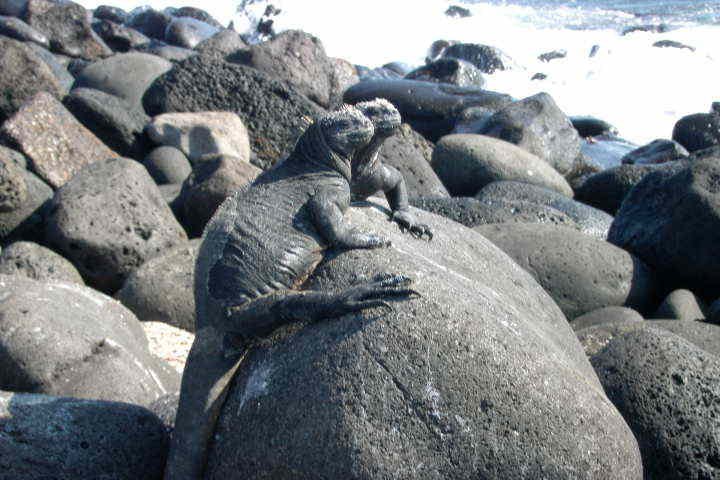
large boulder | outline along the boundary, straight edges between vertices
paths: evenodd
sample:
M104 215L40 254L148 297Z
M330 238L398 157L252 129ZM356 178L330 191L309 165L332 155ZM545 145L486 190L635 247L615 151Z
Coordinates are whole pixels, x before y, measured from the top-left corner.
M682 118L675 124L672 135L672 139L680 144L690 152L693 152L715 146L720 145L720 113L714 111L710 113L699 113L686 116Z
M466 87L476 87L481 88L485 85L485 81L480 71L472 64L466 61L454 58L443 58L423 66L419 67L405 75L405 79L445 83Z
M80 172L69 182L55 193L46 222L46 241L74 263L89 285L102 291L113 292L119 288L130 273L151 258L176 245L183 243L187 238L182 228L175 219L157 187L143 166L137 162L126 159L112 159L91 164Z
M622 164L622 159L638 147L636 145L616 136L607 136L603 135L589 139L585 139L581 141L581 153L583 154L585 163L595 169L602 170L618 166Z
M397 107L405 121L414 129L430 140L435 141L452 131L459 116L467 107L480 106L496 111L511 102L510 96L474 87L462 87L454 85L411 80L397 79L399 80L369 80L358 83L349 88L344 95L344 101L351 104L381 98L387 99Z
M599 325L637 323L644 322L644 318L635 310L625 307L611 306L606 307L586 313L572 320L570 324L576 332Z
M221 30L217 27L209 24L201 20L189 17L176 17L167 25L164 38L167 43L183 48L192 49L203 41L209 39Z
M271 40L247 48L232 55L231 61L244 64L262 71L275 78L281 79L294 87L300 92L319 105L326 108L330 106L330 98L333 69L332 61L327 57L321 41L317 38L299 30L289 30L279 34Z
M468 61L484 73L491 74L498 70L502 71L509 68L512 62L505 54L495 47L480 44L464 43L456 43L447 47L442 54L443 57L455 58Z
M498 223L550 223L579 229L576 223L564 213L551 207L519 201L515 202L495 201L482 201L475 198L467 197L431 198L425 197L411 197L410 204L416 207L451 219L468 227Z
M150 152L143 162L148 172L158 185L181 184L190 174L192 170L192 166L183 152L176 148L168 146L162 146L156 148Z
M703 302L694 295L691 291L684 289L679 289L670 293L662 302L651 318L664 319L674 319L686 321L700 320L705 319L705 312L706 307Z
M62 93L65 94L70 91L75 80L73 76L70 72L71 65L78 64L86 61L78 59L73 59L52 53L46 49L34 43L26 43L48 66L54 74L60 85Z
M195 166L192 172L183 183L182 189L177 201L180 207L183 224L191 237L200 237L204 230L205 226L222 202L242 187L250 183L260 174L261 170L239 158L226 155L219 155L200 160Z
M608 237L609 241L636 254L663 275L670 285L684 286L700 293L707 292L716 294L720 288L720 258L717 254L717 247L720 242L720 167L716 159L710 158L691 162L689 167L659 170L645 176L643 180L634 187L625 199L612 224Z
M590 358L609 397L621 412L638 440L644 464L645 478L662 479L711 479L720 475L720 417L718 410L720 403L720 358L669 332L652 326L648 321L641 328L633 328L629 332L615 335L604 348Z
M194 50L200 54L211 55L217 55L225 57L249 46L236 31L232 29L223 29L208 39L204 40L194 47Z
M517 145L536 155L547 162L563 175L570 173L581 150L581 143L580 138L569 120L556 104L550 95L542 93L514 102L506 106L489 118L479 133L495 137Z
M408 479L451 478L537 478L562 479L581 478L640 479L642 475L637 447L624 422L605 398L571 329L555 304L527 274L481 236L456 223L419 211L413 212L436 233L431 243L411 238L387 221L388 211L371 208L350 209L347 220L365 230L379 232L391 240L394 247L376 250L350 250L331 257L318 268L308 281L309 289L342 289L363 278L386 272L400 272L415 279L416 299L394 302L389 310L352 314L281 333L250 351L233 380L211 446L205 478L385 478Z
M0 153L0 212L9 212L18 209L28 198L28 187L24 177L25 169L23 168L7 156Z
M55 52L73 57L80 57L91 60L109 56L113 52L92 29L86 9L74 2L56 2L48 0L29 0L24 15L24 19L30 26L43 33L49 38L51 48Z
M430 165L433 149L433 145L408 125L402 124L397 133L384 142L378 157L380 161L395 168L402 173L410 196L437 197L448 197L449 193Z
M168 61L155 55L137 52L118 54L106 59L94 62L83 69L75 83L74 88L92 88L122 98L135 108L142 109L142 98L146 91L157 78L172 68L172 64Z
M432 156L432 166L452 196L473 196L488 184L498 181L515 181L537 185L551 189L569 197L573 196L573 191L565 179L547 163L530 153L510 143L483 135L469 134L456 134L443 137L437 144Z
M150 119L142 110L132 106L120 98L98 90L83 88L73 89L64 100L65 107L87 128L107 145L120 155L141 160L149 149L149 142L143 130Z
M11 244L2 250L0 257L0 274L7 275L17 275L40 281L60 281L84 285L83 279L75 267L67 260L53 251L43 246L33 242L19 241Z
M131 312L112 299L87 287L72 283L51 281L41 282L21 276L0 276L0 290L4 299L0 306L0 389L31 393L42 393L80 398L121 401L146 405L168 392L179 389L179 374L150 354L147 348L147 340L140 324Z
M126 22L128 26L139 31L149 37L160 40L164 40L166 29L172 20L172 16L167 13L158 11L148 7L141 7L132 11Z
M238 115L233 112L219 112L168 113L157 116L147 125L146 129L149 136L156 144L174 147L181 150L192 163L207 155L228 155L236 157L248 163L250 159L250 147L247 129Z
M663 139L656 139L648 144L637 148L623 156L621 160L622 164L644 165L665 163L666 162L688 157L689 153L685 148L676 141Z
M32 48L20 42L0 36L0 93L0 124L17 112L24 103L39 92L43 91L53 95L57 98L62 98L63 90L58 80L50 68Z
M607 242L583 234L573 229L551 225L540 225L512 223L476 227L478 231L509 255L522 267L531 273L556 302L568 318L573 319L591 311L610 306L626 306L643 312L655 304L658 286L652 271L637 258Z
M27 102L13 117L3 124L1 131L4 136L20 147L23 153L30 159L32 170L53 187L58 188L64 184L87 164L118 156L87 129L53 96L45 92L40 92Z
M162 477L168 442L168 437L160 420L154 414L142 407L124 403L56 397L44 395L1 392L0 397L0 426L5 434L0 446L0 457L4 459L2 465L4 478L34 480L51 479L98 479L102 478L148 480L156 480Z
M93 23L93 29L114 52L127 52L147 44L152 40L138 31L120 24L115 23L109 20L101 20Z
M563 213L572 219L582 233L602 239L605 239L613 219L609 214L574 200L553 190L525 183L510 181L491 182L476 195L477 199L488 204L515 204L522 203L535 205L539 207L549 207Z
M0 35L2 35L23 42L33 42L44 48L50 48L50 43L47 36L33 28L18 18L6 16L0 16Z
M162 322L191 332L195 332L195 301L193 291L195 262L200 241L194 240L187 244L176 247L163 254L148 261L130 275L120 291L116 294L116 298L134 313L140 321Z

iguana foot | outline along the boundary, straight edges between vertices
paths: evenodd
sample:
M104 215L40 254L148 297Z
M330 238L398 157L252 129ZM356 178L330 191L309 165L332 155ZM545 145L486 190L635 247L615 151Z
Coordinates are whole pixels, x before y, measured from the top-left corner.
M391 219L399 225L402 231L407 231L416 238L422 238L427 235L428 241L432 240L433 234L429 226L425 224L418 223L414 215L410 211L404 210L400 210L393 212Z
M406 276L398 274L380 274L372 281L351 286L339 293L337 298L338 306L337 310L341 314L356 312L371 308L380 307L388 310L392 310L390 304L386 301L389 297L397 299L407 299L421 296L415 290L408 288L412 283L412 279Z

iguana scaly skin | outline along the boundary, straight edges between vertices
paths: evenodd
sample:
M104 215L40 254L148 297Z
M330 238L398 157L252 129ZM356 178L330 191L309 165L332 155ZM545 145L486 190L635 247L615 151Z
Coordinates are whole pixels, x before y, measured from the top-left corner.
M410 279L400 275L390 275L337 292L297 290L323 258L323 252L329 248L375 248L388 246L389 242L378 235L356 231L343 221L343 216L350 203L351 162L358 149L367 146L375 134L372 122L354 107L345 107L339 111L325 115L307 129L288 158L225 201L208 224L198 256L195 273L196 334L183 375L180 399L165 478L169 480L195 480L201 478L205 467L207 445L226 395L228 385L240 365L243 354L254 338L265 336L284 324L296 321L309 321L339 317L348 313L386 305L383 299L389 296L407 298L414 292L409 289Z
M407 230L415 236L432 238L432 232L428 226L417 222L409 207L407 188L402 174L394 167L384 164L379 158L379 153L383 143L397 131L401 124L401 115L392 103L384 99L376 99L371 101L363 102L354 105L373 123L375 134L368 145L358 149L352 162L352 175L351 192L354 200L363 200L379 191L383 191L392 210L392 220L399 224L401 228Z

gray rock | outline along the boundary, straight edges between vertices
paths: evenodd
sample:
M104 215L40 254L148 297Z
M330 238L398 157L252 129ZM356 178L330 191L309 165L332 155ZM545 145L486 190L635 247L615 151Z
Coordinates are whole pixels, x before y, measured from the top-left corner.
M545 93L542 93L514 102L506 106L489 118L480 133L513 143L536 155L547 162L563 175L570 173L577 158L581 151L581 143L580 138L568 119L555 103L551 96Z
M144 165L153 179L158 185L173 184L180 184L189 176L192 171L191 165L187 158L182 151L176 148L167 146L162 146L156 148L150 152L143 162Z
M718 183L720 168L716 160L710 158L691 162L688 168L668 168L648 174L631 191L625 199L612 224L608 237L609 241L636 254L660 273L670 286L681 286L703 294L707 292L715 294L720 286L720 258L717 254L717 246L720 242L720 195ZM670 162L669 166L681 162Z
M555 50L547 52L540 54L537 58L541 61L546 63L555 60L565 58L567 57L567 50Z
M173 63L177 63L187 59L192 56L196 55L196 51L167 44L158 40L152 40L150 43L142 45L136 49L138 51L157 56Z
M679 289L672 292L667 296L654 314L649 318L664 319L674 319L688 321L705 319L705 312L706 307L701 300L696 297L691 291L683 289Z
M597 385L576 339L557 307L532 279L482 237L453 222L417 211L413 212L436 233L431 243L414 240L387 221L387 213L368 208L350 210L349 222L388 237L394 246L388 249L346 251L323 263L309 281L310 289L343 288L363 276L399 271L415 279L414 287L421 295L408 303L392 302L392 311L364 313L309 325L293 334L279 334L271 341L260 343L243 361L222 411L208 461L206 478L384 478L407 479L454 478L575 478L580 470L584 478L641 479L642 473L634 440Z
M3 15L17 17L22 17L24 13L27 8L28 0L0 0L0 15Z
M67 64L63 62L68 58L58 54L54 54L42 47L34 43L27 43L28 46L33 49L38 56L45 62L55 76L62 89L63 95L70 91L75 80L71 73L68 70Z
M203 41L210 38L219 32L219 28L211 25L203 21L189 17L176 17L167 25L164 38L167 43L183 48L192 49Z
M701 150L715 146L720 145L720 115L716 112L709 113L699 113L690 115L683 117L675 124L672 135L672 139L680 144L690 152Z
M183 215L182 209L182 205L179 200L182 189L182 183L174 183L172 184L157 185L166 203L171 209L176 218L177 219L181 219Z
M21 108L22 104L39 92L45 91L59 98L63 96L64 92L58 80L48 65L29 46L17 41L0 36L0 89L3 93L0 97L0 124L5 121Z
M653 164L659 164L688 157L689 153L685 148L676 141L663 139L656 139L648 144L637 148L623 156L621 160L622 164L646 165Z
M520 201L512 202L497 201L485 202L473 198L463 197L439 198L416 197L409 199L412 206L449 218L466 226L471 227L482 225L500 223L548 223L566 226L572 228L579 228L572 219L563 213L553 208Z
M202 21L211 25L215 27L222 28L222 25L213 17L207 12L201 9L193 7L186 6L176 9L171 10L174 17L187 17Z
M475 229L504 251L522 267L529 271L557 303L568 318L576 318L586 313L608 306L625 306L643 312L655 305L658 286L653 272L637 258L605 241L585 235L573 229L551 225L508 223L482 226Z
M635 310L629 308L616 306L606 307L586 313L576 318L570 322L571 327L577 332L587 328L593 327L597 325L618 324L623 324L635 322L644 322L644 318Z
M148 261L132 273L125 282L122 289L116 294L116 298L134 313L140 321L151 321L162 322L191 332L195 332L195 301L193 292L195 261L200 241L194 240L187 244L178 246Z
M93 29L105 42L113 51L120 52L127 52L147 44L152 40L138 31L120 24L107 20L101 20L93 23Z
M172 20L172 16L163 12L160 12L151 8L142 8L142 7L132 11L126 23L129 27L139 31L148 37L160 40L164 39L167 27Z
M24 169L8 158L0 158L0 212L10 212L19 208L28 200L28 188L24 173Z
M669 40L661 40L653 43L653 47L664 48L668 48L687 49L693 52L696 50L694 47L687 45L677 41Z
M569 119L574 127L577 131L579 136L583 138L607 135L617 135L618 131L617 128L605 121L591 116L571 116Z
M514 181L536 185L556 191L568 197L572 197L573 191L565 179L547 163L536 156L510 143L487 136L474 134L455 134L443 137L437 144L432 156L432 166L450 193L455 196L473 196L488 184L498 181Z
M163 396L154 402L150 404L147 408L157 416L161 420L168 435L172 435L173 430L174 432L175 418L179 401L179 392L174 392Z
M480 71L472 64L463 60L452 58L442 58L431 63L420 67L406 74L404 78L412 80L426 81L451 84L460 86L475 87L481 88L485 85L485 81Z
M33 97L10 119L3 124L0 132L18 146L29 159L32 170L53 187L58 188L64 184L86 165L118 156L79 122L62 104L51 95L45 92L40 92Z
M464 60L469 62L479 69L483 73L491 74L498 70L502 71L510 68L512 62L505 54L495 47L480 44L462 43L450 45L443 51L442 56Z
M76 266L90 286L106 292L113 292L119 288L132 271L153 257L176 245L183 244L187 237L144 167L135 161L124 159L115 159L93 163L81 171L75 177L56 192L46 223L46 240Z
M453 130L457 118L467 107L480 106L496 111L511 102L510 96L473 87L461 87L453 85L402 79L396 80L367 80L352 86L344 93L344 101L351 104L385 97L398 108L405 122L431 141L436 141Z
M652 327L648 321L643 327L614 337L603 350L594 355L591 360L609 397L623 415L638 441L642 455L646 478L679 479L718 477L720 467L720 359L669 332Z
M177 201L181 206L181 218L191 238L200 237L207 223L223 201L242 187L253 181L262 171L249 163L243 161L239 158L225 155L221 155L202 160L196 163L191 174L184 182L180 196Z
M0 357L0 385L3 390L118 401L147 405L169 391L177 391L179 387L179 374L149 353L145 335L140 324L133 314L119 303L89 288L72 283L50 281L41 282L17 275L11 276L0 275L0 289L4 299L0 307L0 342L2 353Z
M615 167L587 176L575 189L575 198L579 201L614 215L620 207L623 201L634 186L638 184L649 173L665 168L665 165L631 165L627 164Z
M0 446L0 457L9 460L3 462L3 476L8 479L42 480L50 478L60 480L102 478L148 480L160 479L164 468L168 438L161 422L154 414L142 407L123 403L55 397L43 395L2 392L0 396L0 425L7 434Z
M23 18L27 24L46 35L49 39L51 49L56 52L73 57L79 57L92 60L112 55L112 51L92 29L87 11L81 6L73 2L55 2L48 0L29 0Z
M552 208L565 214L575 222L580 230L587 235L605 240L613 218L605 212L576 201L554 191L537 186L518 182L503 181L492 183L483 188L476 196L477 199L487 203L506 202L514 203L519 201Z
M30 239L42 238L43 216L47 202L53 197L53 190L46 184L31 172L25 171L23 174L27 189L26 199L16 209L6 212L0 212L0 240L4 243L17 239L25 238Z
M0 162L5 163L13 163L17 166L24 170L27 168L27 160L25 156L21 153L17 151L2 145L0 145Z
M152 115L168 112L187 112L232 111L238 114L248 130L252 149L257 154L256 165L267 168L287 155L292 150L299 135L307 127L303 117L312 118L322 110L292 87L272 78L260 71L241 65L230 64L215 56L195 55L177 65L155 83L145 96L145 109Z
M51 250L36 243L23 241L19 241L11 244L3 249L0 255L0 274L7 275L18 275L43 282L48 281L60 281L84 285L81 275L69 261Z
M615 136L599 136L583 140L581 144L581 152L585 157L586 161L599 170L603 170L621 165L623 157L638 147L634 144Z
M449 193L432 168L430 163L434 146L407 124L402 124L397 133L384 142L378 157L380 161L395 168L402 173L410 196L433 197L449 197Z
M160 145L171 146L181 150L188 158L193 163L208 155L227 155L236 157L245 162L250 162L250 144L247 130L243 122L238 115L232 112L222 112L211 111L192 113L168 113L156 116L146 127L147 133L151 140Z
M357 70L353 64L343 59L331 57L329 60L332 68L330 96L330 108L333 109L339 108L343 103L343 95L346 90L360 81Z
M142 99L145 92L156 79L171 68L172 64L166 60L151 54L133 52L125 54L119 54L107 59L95 62L85 68L77 79L74 88L92 88L122 98L132 106L142 108Z
M150 149L150 144L144 132L144 128L150 119L142 110L132 106L120 98L98 90L83 88L78 88L71 91L63 102L66 108L87 128L119 155L141 160Z
M231 56L231 61L244 64L262 71L275 78L285 81L297 89L301 93L320 106L326 108L330 105L330 95L333 70L332 62L327 56L321 41L317 38L299 30L289 30L277 35L273 40L252 46Z
M247 48L247 44L238 33L231 29L223 29L211 37L201 42L193 49L201 55L218 55L224 57L234 53L239 50Z
M455 18L467 18L473 16L470 10L466 8L455 5L451 5L445 12L445 15Z
M457 118L456 123L452 132L456 134L467 133L477 133L481 131L487 121L495 112L490 109L482 107L469 107L462 112Z
M44 34L33 28L18 18L7 16L0 16L0 34L23 42L32 42L46 48L50 47L49 39Z
M93 10L93 18L101 20L107 20L119 24L125 23L129 18L128 13L124 10L120 8L106 5L100 5Z

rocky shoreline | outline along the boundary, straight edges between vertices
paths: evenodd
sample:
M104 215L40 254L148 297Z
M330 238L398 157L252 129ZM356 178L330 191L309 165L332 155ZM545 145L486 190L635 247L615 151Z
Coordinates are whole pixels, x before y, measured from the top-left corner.
M185 358L195 332L194 266L204 226L227 197L288 155L311 120L342 105L385 97L397 107L404 121L399 133L385 142L379 159L403 173L414 213L436 233L430 242L405 235L387 217L387 204L380 198L354 205L347 216L352 224L392 239L391 249L333 252L305 282L309 289L340 289L388 270L413 277L419 298L392 304L392 310L346 315L339 320L282 329L252 348L234 380L209 452L205 478L391 478L720 479L720 135L720 106L680 119L668 137L642 146L626 141L610 124L591 117L567 117L546 92L522 99L484 89L484 75L513 67L513 61L494 46L438 41L430 47L426 65L413 69L397 62L373 69L327 56L320 40L302 31L273 32L270 10L251 39L240 35L197 8L127 12L107 6L88 11L74 3L45 0L0 0L0 479L162 479Z

